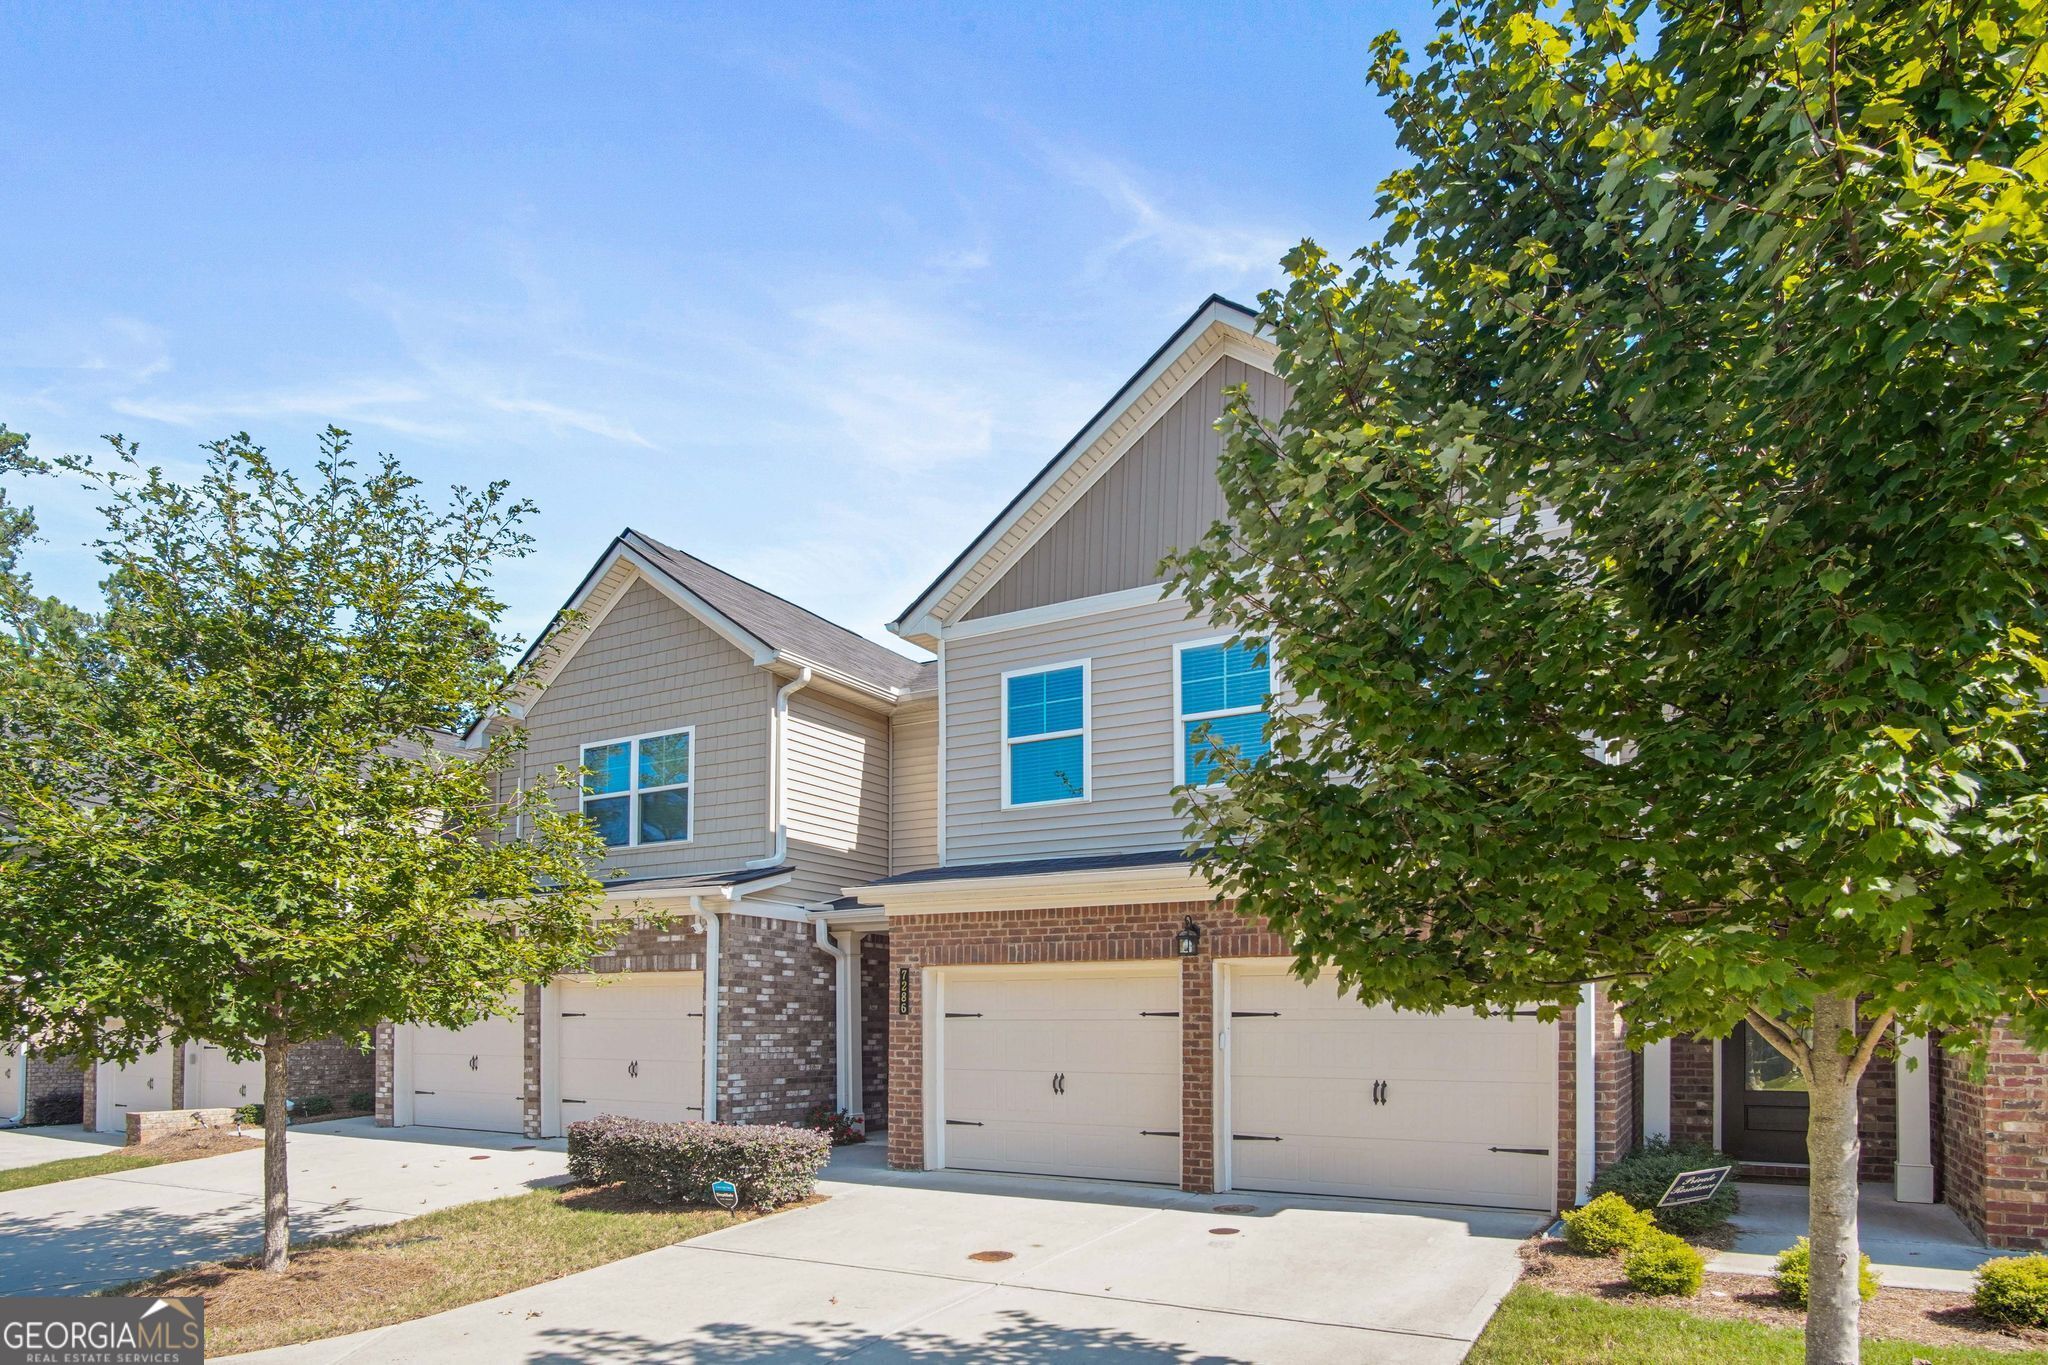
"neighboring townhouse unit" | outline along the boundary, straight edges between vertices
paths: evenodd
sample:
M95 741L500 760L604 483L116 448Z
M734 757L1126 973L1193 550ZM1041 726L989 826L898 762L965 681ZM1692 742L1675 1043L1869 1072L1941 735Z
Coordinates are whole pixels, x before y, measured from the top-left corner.
M80 1123L86 1071L73 1061L44 1054L29 1046L0 1051L0 1126L29 1126Z
M1795 1175L1803 1164L1804 1099L1776 1055L1752 1037L1625 1048L1623 1023L1595 986L1560 1021L1372 1009L1290 974L1287 942L1217 901L1185 856L1173 789L1203 776L1197 726L1256 751L1273 678L1260 649L1235 647L1162 587L1161 556L1200 537L1225 511L1215 472L1225 389L1244 384L1260 413L1278 419L1288 397L1251 311L1214 297L1194 314L890 627L936 655L936 709L900 734L895 816L900 856L889 876L848 882L852 900L823 913L837 927L887 935L886 1015L889 1161L902 1169L969 1168L1173 1183L1191 1191L1270 1190L1551 1210L1582 1197L1595 1171L1652 1133L1716 1141L1752 1165ZM2040 1060L2003 1041L1986 1081L1914 1038L1865 1084L1865 1176L1918 1203L1942 1198L2000 1245L2039 1244L2048 1234L2048 1090Z
M892 794L929 792L935 779L928 743L899 766L895 738L935 734L934 670L630 529L609 546L563 608L532 687L513 714L491 721L525 730L522 783L560 765L587 771L580 806L608 841L605 910L635 926L584 971L525 986L499 1015L458 1031L407 1025L377 1031L378 1121L556 1135L577 1118L609 1113L665 1120L793 1122L821 1103L882 1119L884 1052L858 1044L863 975L879 1002L886 956L857 930L834 926L826 910L846 885L885 876L935 836L936 818L895 818Z
M128 1114L183 1109L237 1109L264 1101L264 1069L262 1059L235 1060L217 1045L193 1041L179 1047L160 1047L127 1065L102 1059L82 1073L81 1111L87 1131L117 1131L126 1128ZM371 1092L373 1069L371 1053L337 1037L295 1045L287 1057L287 1094L294 1101L317 1097L332 1100L337 1108L345 1108L353 1097Z

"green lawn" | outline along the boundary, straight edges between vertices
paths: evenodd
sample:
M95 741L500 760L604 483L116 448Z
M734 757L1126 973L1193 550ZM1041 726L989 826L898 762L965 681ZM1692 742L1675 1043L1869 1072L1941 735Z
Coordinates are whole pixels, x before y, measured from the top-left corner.
M63 1159L0 1171L0 1193L29 1188L55 1182L144 1168L164 1163L170 1157L138 1154L115 1150L103 1154Z
M201 1266L102 1291L112 1295L204 1296L208 1356L224 1355L325 1338L422 1317L672 1244L757 1216L714 1209L659 1207L636 1203L605 1189L549 1188L509 1197L457 1206L385 1226L295 1245L289 1270L276 1276L259 1270L250 1259Z
M1558 1295L1520 1284L1511 1291L1468 1357L1468 1365L1734 1365L1801 1365L1803 1335L1793 1330L1734 1320L1701 1318L1678 1310L1606 1302L1578 1296ZM1865 1340L1862 1357L1866 1365L1908 1365L1918 1359L1934 1365L2009 1365L2048 1361L2048 1353L1997 1351L1973 1347L1945 1347Z

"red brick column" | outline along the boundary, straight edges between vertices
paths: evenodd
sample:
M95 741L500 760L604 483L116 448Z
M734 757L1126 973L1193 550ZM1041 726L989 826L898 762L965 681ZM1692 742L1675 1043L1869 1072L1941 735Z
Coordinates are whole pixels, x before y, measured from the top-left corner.
M2016 1249L2048 1249L2048 1060L2026 1048L2008 1028L1993 1027L1984 1079L1972 1079L1967 1058L1942 1053L1943 1116L1939 1136L1944 1200L1991 1246Z
M1181 1188L1195 1193L1216 1190L1218 1175L1215 1145L1217 1051L1215 1047L1215 965L1207 952L1181 960L1182 1094L1181 1149Z
M395 1124L395 1026L388 1022L378 1024L374 1031L374 1070L375 1122L377 1126L389 1127Z
M1560 1013L1557 1030L1558 1041L1557 1190L1557 1208L1571 1208L1577 1201L1576 1155L1577 1151L1577 1049L1578 1007Z

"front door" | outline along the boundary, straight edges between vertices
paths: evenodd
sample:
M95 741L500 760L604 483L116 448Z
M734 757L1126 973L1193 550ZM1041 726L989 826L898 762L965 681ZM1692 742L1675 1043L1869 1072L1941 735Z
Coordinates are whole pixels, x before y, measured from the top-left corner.
M1791 1062L1745 1024L1722 1043L1722 1144L1730 1155L1752 1163L1805 1165L1809 1161L1806 1146L1808 1099L1806 1084Z

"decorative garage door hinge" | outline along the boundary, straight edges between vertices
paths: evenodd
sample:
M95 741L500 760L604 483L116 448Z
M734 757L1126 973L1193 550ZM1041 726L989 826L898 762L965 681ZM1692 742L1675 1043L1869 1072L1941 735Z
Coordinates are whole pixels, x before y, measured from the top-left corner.
M1171 1017L1176 1018L1180 1017L1180 1012L1176 1010L1174 1011L1139 1011L1139 1017Z
M947 1126L985 1126L984 1122L952 1119L945 1120Z
M1280 1011L1241 1011L1233 1010L1230 1017L1237 1018L1260 1017L1281 1017Z
M1279 1142L1283 1140L1280 1136L1248 1135L1242 1135L1232 1134L1232 1141L1275 1142Z
M1489 1152L1496 1153L1535 1155L1547 1156L1551 1154L1550 1149L1546 1148L1489 1146Z
M586 1012L565 1012L560 1013L560 1018L587 1017Z
M1140 1136L1163 1136L1177 1138L1181 1136L1179 1130L1140 1130Z
M955 1012L949 1011L945 1013L944 1017L949 1018L977 1018L984 1017L980 1012Z

